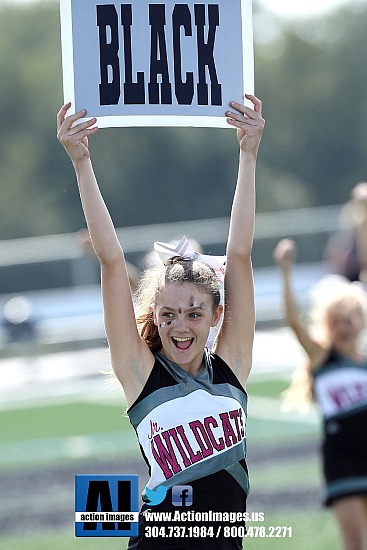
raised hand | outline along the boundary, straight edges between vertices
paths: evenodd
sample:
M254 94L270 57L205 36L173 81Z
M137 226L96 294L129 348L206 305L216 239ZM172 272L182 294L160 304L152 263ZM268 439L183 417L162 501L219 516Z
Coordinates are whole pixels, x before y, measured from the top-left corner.
M274 250L273 255L274 260L278 263L281 268L287 268L292 264L295 259L296 253L296 244L293 239L288 238L280 240Z
M57 115L57 137L74 163L90 157L88 146L88 136L94 134L98 131L98 127L93 126L96 122L96 118L77 124L76 123L87 114L87 111L84 109L70 116L66 116L68 110L71 106L70 102L61 107L61 108Z
M246 98L250 100L254 106L253 110L250 108L235 102L231 102L231 107L239 112L227 111L226 113L228 125L229 124L237 128L237 137L241 151L252 153L256 156L264 127L265 121L262 117L262 103L259 99L252 95L246 93Z
M364 182L360 182L352 189L351 196L352 200L356 202L365 206L367 206L367 182L363 181Z

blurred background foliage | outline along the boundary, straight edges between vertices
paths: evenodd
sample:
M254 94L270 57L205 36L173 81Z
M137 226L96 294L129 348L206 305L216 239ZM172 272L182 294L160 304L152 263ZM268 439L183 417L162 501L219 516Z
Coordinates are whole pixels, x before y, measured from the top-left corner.
M256 93L263 101L267 123L258 164L258 212L341 203L348 199L351 187L358 181L366 178L367 124L367 64L365 54L367 50L367 6L344 9L326 17L308 21L288 22L276 19L254 5ZM63 102L59 10L58 2L19 5L3 4L0 8L0 116L1 120L0 143L0 239L5 239L76 231L84 225L72 166L56 137L56 113ZM177 128L112 128L101 130L91 141L90 145L96 173L116 226L120 227L159 222L228 216L236 177L238 150L234 130Z

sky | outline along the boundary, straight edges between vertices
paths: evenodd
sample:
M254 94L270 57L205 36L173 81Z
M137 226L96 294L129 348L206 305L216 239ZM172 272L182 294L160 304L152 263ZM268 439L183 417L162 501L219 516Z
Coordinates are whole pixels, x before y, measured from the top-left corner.
M341 7L357 5L366 1L364 0L258 0L259 3L265 8L282 18L289 19L293 19L306 18L325 15Z

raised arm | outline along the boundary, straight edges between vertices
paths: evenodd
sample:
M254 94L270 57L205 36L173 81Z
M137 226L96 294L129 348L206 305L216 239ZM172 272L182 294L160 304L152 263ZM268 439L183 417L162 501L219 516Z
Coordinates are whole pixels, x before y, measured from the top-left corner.
M319 357L322 352L322 348L312 339L306 326L302 321L298 312L291 281L291 271L296 253L296 247L295 242L291 239L282 239L275 248L273 253L274 259L279 265L282 279L284 309L286 320L289 326L293 331L301 345L309 356L312 363L316 363Z
M262 109L261 101L252 95L245 96L253 103L254 109L232 102L231 110L226 113L228 123L237 129L237 137L240 149L238 174L236 187L232 206L228 241L227 246L227 258L225 280L225 304L223 322L219 333L215 350L231 367L243 385L245 384L252 365L252 352L255 322L254 291L251 258L251 253L253 242L255 210L255 173L257 153L265 122L261 115Z
M360 264L360 273L359 278L362 282L367 283L367 182L360 182L352 189L352 200L355 205L357 218L356 223L356 242L358 257Z
M153 357L147 346L139 335L137 330L128 276L123 252L117 237L113 223L98 186L91 162L88 144L88 137L96 133L99 129L95 126L96 118L82 123L78 121L87 114L85 110L70 116L66 116L71 103L62 106L57 116L58 138L71 159L76 173L83 210L92 242L101 266L102 288L106 332L109 344L113 369L117 377L123 385L128 402L132 401L140 392L148 376L153 363Z

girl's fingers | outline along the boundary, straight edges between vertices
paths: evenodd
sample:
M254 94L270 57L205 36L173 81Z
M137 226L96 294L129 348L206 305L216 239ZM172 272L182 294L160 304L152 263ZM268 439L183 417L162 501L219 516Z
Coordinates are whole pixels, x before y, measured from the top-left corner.
M62 107L59 112L57 116L58 127L58 131L63 130L69 130L76 121L84 117L87 113L86 109L82 109L82 110L76 113L66 117L67 110L71 107L71 103L69 102Z
M63 116L71 106L71 102L68 102L62 106L57 114L57 117Z
M87 112L86 109L82 109L82 110L74 114L67 117L66 117L64 122L66 122L67 129L70 129L74 123L85 116Z
M245 97L251 101L253 103L254 107L254 111L261 116L262 110L262 101L255 96L251 94L245 94Z
M254 109L251 108L233 101L229 103L231 106L242 114L252 119L256 119L259 115L261 118L262 107L262 103L259 99L254 96L249 94L245 94L246 98L250 100L254 104Z
M241 113L241 114L245 114L245 109L246 109L244 105L238 103L233 101L230 102L231 107L235 109Z
M74 143L79 144L83 139L83 138L87 137L98 130L98 127L94 126L93 128L86 127L82 128L78 128L78 131L72 132L74 133L68 132L69 133L63 135L61 139L61 140L64 144L67 143L73 144Z
M69 135L74 135L85 129L89 128L91 126L96 123L97 119L95 117L93 118L71 127L69 131Z
M82 110L69 116L66 116L68 110L71 106L71 101L62 106L57 115L57 134L59 141L63 143L63 145L67 147L67 143L71 144L75 141L78 145L85 137L95 132L99 129L96 127L90 128L95 124L97 120L95 117L75 125L77 121L86 116L87 112L86 109L82 109Z
M65 119L66 114L68 110L71 106L71 102L68 102L62 106L57 114L57 128L58 132Z
M237 113L234 113L230 111L226 111L226 116L240 123L242 123L246 124L250 126L255 126L257 123L257 119L252 119L248 117L244 117L244 116Z

